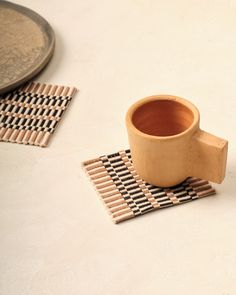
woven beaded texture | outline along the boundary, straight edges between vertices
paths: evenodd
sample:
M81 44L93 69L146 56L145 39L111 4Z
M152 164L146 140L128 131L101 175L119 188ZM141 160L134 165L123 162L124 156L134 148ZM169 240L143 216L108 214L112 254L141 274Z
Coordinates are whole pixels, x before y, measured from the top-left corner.
M0 141L35 145L43 147L47 146L50 136L55 130L64 112L67 108L73 96L76 92L76 88L72 87L59 86L55 85L49 85L40 83L30 82L10 93L0 96Z
M195 178L189 178L180 184L170 188L162 188L154 186L143 181L139 176L133 167L132 163L130 150L125 150L112 154L103 156L83 163L84 167L112 217L113 221L116 223L135 217L142 215L151 211L176 205L191 201L214 194L215 194L215 190L211 186L208 181Z

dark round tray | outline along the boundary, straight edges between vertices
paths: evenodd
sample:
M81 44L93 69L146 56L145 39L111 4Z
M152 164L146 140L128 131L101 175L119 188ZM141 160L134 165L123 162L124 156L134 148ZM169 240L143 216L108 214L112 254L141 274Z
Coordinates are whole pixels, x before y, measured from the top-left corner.
M0 95L11 90L32 78L42 70L51 58L54 51L55 43L55 37L52 29L48 22L35 12L27 8L5 1L0 0Z

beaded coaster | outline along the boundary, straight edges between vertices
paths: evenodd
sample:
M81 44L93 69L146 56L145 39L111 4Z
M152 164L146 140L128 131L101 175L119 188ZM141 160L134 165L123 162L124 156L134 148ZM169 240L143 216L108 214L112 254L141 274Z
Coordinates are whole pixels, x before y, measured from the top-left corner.
M151 211L176 205L191 201L214 194L215 194L215 190L211 186L208 181L203 180L196 178L189 178L176 186L168 188L162 188L151 185L143 181L138 175L132 165L130 150L123 150L116 153L103 156L83 163L84 167L112 217L113 221L116 223L147 213Z
M73 87L69 87L30 82L10 93L0 96L0 141L34 145L43 147L47 146L50 136L54 131L63 114L77 90Z

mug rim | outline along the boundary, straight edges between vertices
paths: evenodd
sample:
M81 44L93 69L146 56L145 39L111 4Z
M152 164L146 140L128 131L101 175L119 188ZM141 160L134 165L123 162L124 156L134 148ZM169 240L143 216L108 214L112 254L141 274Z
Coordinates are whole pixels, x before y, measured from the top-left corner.
M144 137L151 139L156 139L163 140L174 139L196 131L199 127L199 123L200 117L199 111L196 106L189 101L183 98L177 96L165 94L159 94L161 95L157 95L149 96L139 100L132 105L131 105L126 114L126 124L127 128L131 128L133 132ZM132 117L135 111L142 106L152 101L156 101L159 100L174 101L183 105L189 109L190 109L193 114L193 121L189 127L185 130L177 134L165 136L150 135L141 131L136 127L135 126L132 120Z

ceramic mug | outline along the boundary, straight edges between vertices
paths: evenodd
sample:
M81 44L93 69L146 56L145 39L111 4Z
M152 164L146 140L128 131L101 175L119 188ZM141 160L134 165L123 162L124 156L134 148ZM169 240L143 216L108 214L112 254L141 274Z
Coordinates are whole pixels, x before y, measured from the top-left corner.
M137 172L142 179L151 184L162 187L167 187L176 185L183 181L190 176L197 177L214 182L219 183L223 181L225 174L227 156L228 142L225 140L203 131L199 127L199 111L193 104L183 98L167 95L157 95L142 99L130 107L126 115L126 122L133 164Z

